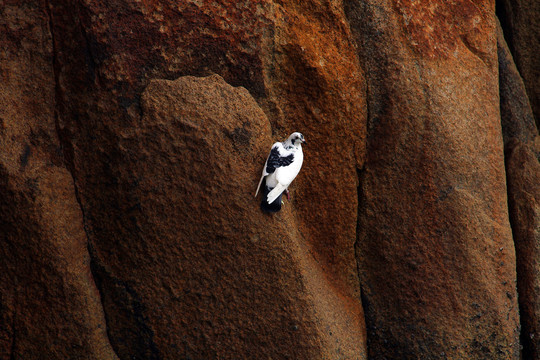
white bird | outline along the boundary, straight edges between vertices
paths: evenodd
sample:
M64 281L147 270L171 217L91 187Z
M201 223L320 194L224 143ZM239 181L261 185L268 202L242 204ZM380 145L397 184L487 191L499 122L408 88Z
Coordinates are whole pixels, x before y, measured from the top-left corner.
M293 132L285 142L276 142L272 147L269 155L266 161L255 195L256 197L264 178L265 182L263 189L263 199L261 203L261 207L264 211L273 212L278 212L281 208L281 198L284 191L288 198L288 187L298 174L301 168L303 161L302 143L306 143L302 134L298 132Z

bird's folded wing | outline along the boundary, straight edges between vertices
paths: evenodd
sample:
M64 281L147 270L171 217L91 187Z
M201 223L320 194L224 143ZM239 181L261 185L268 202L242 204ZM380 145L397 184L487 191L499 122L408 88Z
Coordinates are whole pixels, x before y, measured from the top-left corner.
M257 187L255 196L257 196L264 177L275 172L276 169L281 167L290 165L294 159L294 154L287 152L284 148L282 142L276 142L272 147L269 155L265 163L261 178Z
M281 167L290 165L294 159L294 154L286 151L283 147L282 143L276 143L272 148L265 165L265 173L269 174L273 173L276 169Z

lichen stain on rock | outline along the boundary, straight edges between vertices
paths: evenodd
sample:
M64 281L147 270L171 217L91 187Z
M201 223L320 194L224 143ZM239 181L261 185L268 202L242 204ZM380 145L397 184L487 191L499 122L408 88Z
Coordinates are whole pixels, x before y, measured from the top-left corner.
M486 33L487 30L493 29L492 17L489 11L490 7L489 2L483 1L478 2L472 1L440 1L418 0L414 1L398 0L394 2L394 8L401 17L400 21L411 46L415 51L433 58L450 56L455 50L461 41L474 52L483 54L482 58L486 57L486 51L482 50L476 39Z

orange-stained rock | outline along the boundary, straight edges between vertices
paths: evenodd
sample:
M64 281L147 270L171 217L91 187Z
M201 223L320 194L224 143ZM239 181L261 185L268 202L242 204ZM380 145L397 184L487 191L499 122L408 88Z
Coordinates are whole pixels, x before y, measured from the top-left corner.
M53 49L46 8L42 2L28 1L23 4L3 3L0 9L1 46L0 55L0 305L0 359L117 359L108 341L100 297L92 278L81 210L77 200L72 178L64 166L62 152L55 128L55 79L53 69Z
M392 1L261 0L245 1L206 0L84 1L53 0L17 2L10 0L0 7L0 99L0 238L3 242L0 265L0 358L163 359L519 359L519 325L516 266L523 334L523 357L537 356L538 277L537 244L538 138L524 89L528 90L534 107L534 67L532 30L521 13L511 13L512 29L524 29L512 44L526 87L521 83L508 50L500 45L498 54L494 2ZM308 140L303 169L291 187L292 199L274 216L261 213L253 194L270 145L299 130ZM509 7L515 10L528 1L520 0Z
M499 114L498 77L493 2L484 1L465 6L439 1L402 2L398 4L388 1L369 1L348 4L348 15L359 43L360 57L365 65L368 82L368 140L366 164L361 176L357 252L368 338L369 358L375 359L519 359L519 326L514 249L508 217L502 135Z
M121 212L126 214L123 225L90 223L92 227L103 226L114 232L114 237L94 239L95 269L108 318L111 341L120 357L220 359L271 358L317 359L332 358L363 359L361 315L336 292L310 253L308 245L299 232L295 213L308 211L285 206L283 211L273 216L262 213L253 197L254 188L267 152L272 143L270 125L265 115L246 89L230 87L221 77L215 75L207 78L183 77L175 81L157 80L151 82L142 95L142 119L137 127L123 133L118 143L123 162L117 164L119 186L124 188L125 201L119 204Z
M53 12L58 19L56 27L59 55L61 93L65 94L59 123L67 138L72 138L75 177L78 181L93 182L104 177L112 181L114 169L94 168L106 157L116 157L116 139L125 127L137 126L140 108L139 99L141 91L151 78L173 79L183 75L205 76L214 73L220 74L229 84L244 86L257 100L268 116L275 139L284 138L294 131L302 131L314 145L306 154L305 167L310 174L309 181L299 178L292 189L293 203L311 210L301 215L300 226L316 257L341 293L359 306L359 291L353 247L356 229L357 195L357 168L362 166L365 144L365 84L349 27L340 4L323 1L293 2L252 1L233 4L229 1L141 2L125 1L114 7L105 2L79 4L80 21L71 22L64 20L72 11L71 2L57 1ZM84 185L80 183L83 200L87 189L91 193L102 187L101 183Z
M297 214L301 233L308 243L314 256L323 268L336 290L349 299L350 305L360 308L360 295L356 261L354 257L354 246L357 224L357 170L364 162L366 122L365 83L350 29L341 2L311 1L283 1L275 7L275 33L271 49L275 55L271 58L262 57L268 96L259 100L269 115L275 133L282 138L294 131L302 131L309 143L304 148L305 158L302 172L307 176L300 176L293 185L293 201L296 209L307 209Z
M540 299L540 140L531 109L528 102L524 84L515 65L511 54L505 41L501 28L498 27L497 35L498 47L500 90L501 117L505 148L505 155L510 217L516 250L519 301L521 324L521 339L523 347L522 359L540 359Z
M337 296L351 318L349 332L354 339L354 346L340 350L362 359L365 352L365 334L354 251L357 204L357 168L363 162L365 129L364 83L354 44L341 6L322 2L274 4L268 1L238 3L197 1L145 3L126 2L114 7L98 2L77 5L79 18L70 21L71 3L58 1L53 7L58 54L60 104L59 119L60 132L71 146L67 152L80 195L96 255L104 244L110 253L120 252L107 262L130 269L138 268L141 260L137 256L124 254L126 247L136 249L135 239L119 243L112 239L146 237L146 231L138 230L132 223L132 212L138 209L139 200L131 193L140 181L138 176L126 177L125 155L121 143L126 134L134 134L142 125L140 95L153 78L173 79L186 74L199 76L217 72L231 85L242 85L255 97L268 116L271 127L272 142L281 139L293 131L302 131L314 147L305 150L304 177L299 176L292 187L292 201L285 204L294 212L300 239L318 265L314 273L332 286L323 298ZM165 352L174 356L175 350L155 343L143 317L156 306L155 299L119 294L125 290L103 289L104 296L127 297L126 306L113 309L105 307L113 346L149 354ZM265 148L259 155L263 158L255 166L255 178L259 173L269 149ZM328 330L343 343L350 343L349 338L338 331ZM251 196L257 184L256 178L244 191ZM259 346L267 351L277 351L272 344ZM167 231L167 223L160 223L156 228ZM116 274L118 282L127 282L123 275ZM321 12L312 13L313 7L321 7ZM150 151L144 150L148 157L156 156Z

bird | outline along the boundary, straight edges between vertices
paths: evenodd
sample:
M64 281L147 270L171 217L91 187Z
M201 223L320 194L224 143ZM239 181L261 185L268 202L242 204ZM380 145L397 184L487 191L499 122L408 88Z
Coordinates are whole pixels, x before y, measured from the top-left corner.
M261 209L266 212L277 212L281 209L283 192L289 199L289 194L288 187L298 174L302 166L303 158L302 144L307 144L302 133L298 132L293 132L286 141L274 143L264 166L262 173L255 195L256 198L264 179L265 182L262 189L263 197L261 204Z

